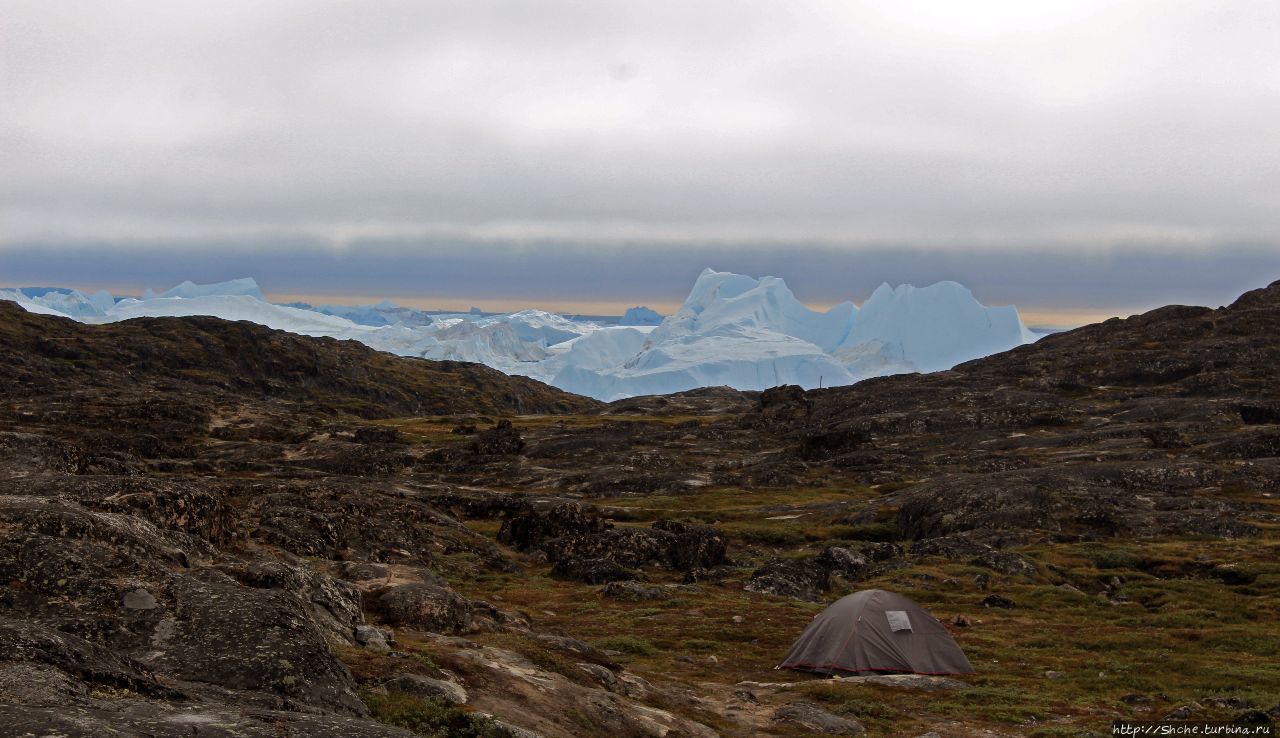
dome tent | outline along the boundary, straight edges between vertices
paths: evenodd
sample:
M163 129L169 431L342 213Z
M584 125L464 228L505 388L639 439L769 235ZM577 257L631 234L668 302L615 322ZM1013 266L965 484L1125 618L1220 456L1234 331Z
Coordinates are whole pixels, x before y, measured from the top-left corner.
M814 618L778 668L806 671L829 675L849 675L893 672L943 675L973 674L973 668L946 628L925 610L905 596L883 590L873 589L856 592L839 599Z

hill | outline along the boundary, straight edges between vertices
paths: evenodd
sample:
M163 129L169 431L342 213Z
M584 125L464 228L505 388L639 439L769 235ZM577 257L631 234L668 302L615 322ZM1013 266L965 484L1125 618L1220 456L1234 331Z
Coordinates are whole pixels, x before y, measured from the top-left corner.
M210 735L793 736L824 732L958 736L1104 735L1112 719L1176 715L1258 722L1280 712L1280 638L1273 625L1280 598L1280 282L1219 309L1175 307L1071 331L939 373L900 375L822 391L786 386L755 393L715 388L601 404L475 365L396 358L356 345L208 318L143 319L93 327L0 305L0 357L10 374L0 389L0 718L17 734L164 736ZM943 620L978 671L975 676L824 680L771 670L822 605L851 590L873 587L903 592Z

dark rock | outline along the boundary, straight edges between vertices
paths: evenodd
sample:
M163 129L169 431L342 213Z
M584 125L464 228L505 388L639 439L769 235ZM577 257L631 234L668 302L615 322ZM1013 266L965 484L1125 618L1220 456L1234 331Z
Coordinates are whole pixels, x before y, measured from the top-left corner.
M1170 450L1186 448L1191 445L1184 435L1175 428L1163 427L1156 427L1143 430L1142 434L1151 444L1153 448Z
M782 385L765 390L759 396L755 413L746 419L750 425L769 428L786 427L805 420L811 411L811 403L805 391L797 385Z
M1032 578L1038 577L1039 573L1034 563L1019 554L995 549L990 549L970 559L969 563L991 569L1004 574Z
M672 568L683 571L687 571L695 568L704 569L720 565L725 562L727 549L727 537L719 530L711 526L664 520L653 523L652 529L670 534L671 538L667 544L667 564Z
M411 583L391 586L377 591L371 598L371 605L383 618L385 622L395 626L409 626L440 633L458 633L467 631L472 625L472 606L470 601L445 586L425 583Z
M144 589L140 588L126 592L123 596L122 601L123 606L128 609L141 610L151 610L159 607L155 597Z
M550 561L607 559L622 568L658 566L680 570L718 565L724 562L728 539L714 527L671 521L658 521L649 529L613 527L600 518L586 515L579 505L564 502L546 511L529 511L505 520L499 531L498 540L523 550L542 550ZM567 565L560 569L567 573L571 567Z
M309 738L414 738L415 733L364 718L256 708L237 708L223 705L202 703L169 703L136 699L101 700L73 708L0 705L0 721L12 736L119 736L155 738L277 738L284 736L305 736Z
M549 634L536 634L534 637L545 646L570 654L577 658L589 660L593 663L599 664L611 669L621 668L611 661L599 650L585 642L574 638Z
M1280 403L1249 403L1239 406L1239 413L1242 420L1246 425L1269 424L1280 424Z
M472 444L472 449L475 454L481 456L492 456L513 455L521 453L525 447L525 442L520 434L508 419L501 419L491 428L478 433Z
M83 691L67 675L87 684L128 689L140 694L170 699L183 697L182 693L157 681L142 664L84 639L34 623L0 616L0 663L7 670L13 669L12 664L27 664L21 672L30 678L38 678L42 683L27 683L26 687L32 695L44 694L49 697Z
M790 597L817 602L831 587L831 576L838 576L848 582L860 581L871 573L871 563L864 555L842 547L827 547L815 556L771 560L754 572L751 579L744 587L747 591Z
M871 675L839 677L839 684L881 686L930 692L964 690L971 686L965 682L954 678L936 675L905 673L876 673Z
M542 547L551 561L558 561L571 558L599 558L611 560L624 567L661 566L669 564L673 536L664 532L637 528L610 528L598 534L574 537L567 536L550 541Z
M830 546L822 550L817 557L817 562L826 568L831 574L839 576L849 582L856 582L866 577L870 566L869 560L861 554L846 548Z
M385 565L366 562L344 562L339 565L341 576L348 581L359 582L388 579L390 573L389 568Z
M370 625L364 624L355 627L353 635L356 643L372 650L385 652L390 650L390 644L395 641L386 630Z
M865 732L865 728L857 721L837 716L811 703L795 702L778 708L773 714L772 718L774 722L797 727L803 730L824 735L857 735Z
M71 474L78 473L85 452L75 446L48 436L25 433L0 432L0 477L25 477L34 474L54 473Z
M797 453L800 458L810 461L830 459L858 449L871 441L871 435L864 430L847 428L840 428L824 432L812 432L804 436L799 445ZM874 456L875 463L879 463L880 457ZM858 465L866 465L865 460Z
M404 443L404 439L400 432L395 428L375 426L361 426L354 431L353 437L354 443L365 444L399 444Z
M205 569L175 579L167 588L175 603L170 626L158 629L146 654L147 663L184 679L210 683L233 689L265 691L326 711L365 715L364 704L356 697L351 675L331 653L321 632L303 601L283 590L247 588L218 571Z
M1239 725L1268 725L1274 723L1273 717L1266 712L1255 709L1248 709L1238 713L1233 717L1231 723Z
M912 554L925 555L935 555L954 560L964 561L1005 574L1032 577L1038 576L1038 571L1035 565L1024 557L1011 552L999 550L975 539L971 532L948 535L916 542L911 548Z
M405 693L428 699L438 700L452 704L465 704L468 700L468 694L463 687L453 682L435 679L415 674L402 674L383 683L384 687L390 691Z
M504 520L497 536L498 541L523 551L540 547L548 541L567 536L583 536L599 533L611 527L603 519L587 515L581 506L575 503L563 503L545 511L532 510Z
M996 608L1011 609L1016 607L1015 603L1011 600L1003 596L996 594L990 594L980 602L980 606L986 608Z
M633 601L651 601L668 599L669 595L660 587L642 584L635 581L610 581L602 590L603 595L609 598Z
M794 559L775 559L767 563L755 572L749 582L744 586L744 590L765 594L790 597L811 601L818 601L823 593L830 588L830 570L814 557Z
M636 572L606 558L571 557L557 561L550 572L553 576L580 581L590 584L603 584L616 581L635 580L639 577Z
M258 589L278 589L288 592L310 606L312 618L331 642L350 644L352 630L363 622L362 597L360 590L352 584L302 566L289 565L278 561L259 561L246 564L224 564L217 568L246 586Z
M870 560L880 562L893 560L902 558L904 554L902 546L894 543L882 542L869 542L860 544L858 552Z
M1211 697L1200 700L1203 705L1227 709L1239 710L1249 708L1253 706L1248 700L1234 696L1226 697Z
M733 566L724 565L710 568L694 568L685 572L683 579L683 584L691 584L707 582L720 582L738 573L738 568Z
M353 559L371 562L432 563L433 552L470 551L500 569L509 568L510 564L491 541L461 526L456 520L420 500L388 490L341 482L279 484L244 490L253 500L245 512L258 514L258 525L251 529L253 538L300 556L312 556L336 560Z

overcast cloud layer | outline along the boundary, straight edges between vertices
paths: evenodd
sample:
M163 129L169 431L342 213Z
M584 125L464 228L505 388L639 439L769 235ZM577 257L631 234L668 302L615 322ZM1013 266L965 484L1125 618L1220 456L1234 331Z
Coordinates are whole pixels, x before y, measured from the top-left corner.
M811 301L863 296L869 282L961 279L983 296L1067 308L1226 300L1228 292L1280 278L1280 8L1276 2L741 2L238 2L0 2L0 283L152 284L254 274L278 292L499 296L517 294L537 300L664 296L687 288L694 263L772 272L812 286ZM678 260L669 268L642 265L659 257Z

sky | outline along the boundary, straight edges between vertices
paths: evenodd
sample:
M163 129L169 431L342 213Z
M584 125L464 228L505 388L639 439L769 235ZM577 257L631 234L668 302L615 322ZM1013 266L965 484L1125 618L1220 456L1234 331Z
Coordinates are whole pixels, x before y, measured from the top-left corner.
M542 308L605 313L640 302L671 310L703 267L782 276L802 300L814 306L864 299L878 283L962 281L986 304L1015 304L1036 323L1072 324L1174 302L1217 305L1280 274L1280 2L911 0L821 2L538 0L355 3L322 1L0 1L0 285L61 285L126 292L253 275L272 297L348 302L387 298L425 307Z

